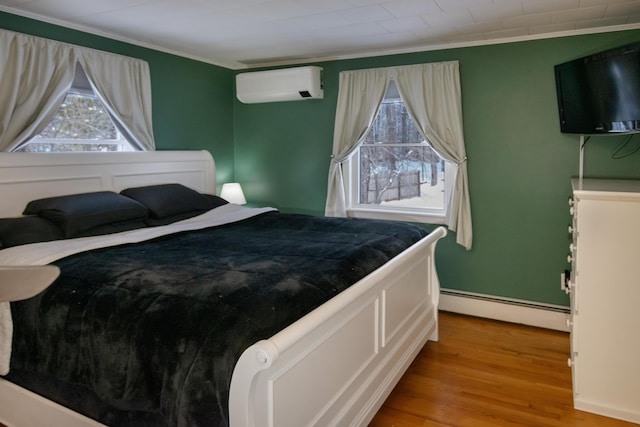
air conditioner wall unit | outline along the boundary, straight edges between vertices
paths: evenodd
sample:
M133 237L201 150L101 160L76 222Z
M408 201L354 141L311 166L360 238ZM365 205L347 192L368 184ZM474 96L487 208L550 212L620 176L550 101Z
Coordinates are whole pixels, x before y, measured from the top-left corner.
M300 67L272 70L240 73L236 75L236 94L238 99L245 104L313 99L323 99L322 67L314 66Z

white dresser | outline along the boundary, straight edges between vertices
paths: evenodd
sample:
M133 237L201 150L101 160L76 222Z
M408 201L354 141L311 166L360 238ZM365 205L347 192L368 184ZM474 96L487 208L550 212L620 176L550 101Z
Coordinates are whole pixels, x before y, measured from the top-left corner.
M572 269L568 285L571 297L571 356L569 362L572 368L574 399L574 408L634 422L640 424L640 181L583 179L582 187L576 178L573 182L573 198L570 202L573 215L573 224L570 230L573 236L570 258Z

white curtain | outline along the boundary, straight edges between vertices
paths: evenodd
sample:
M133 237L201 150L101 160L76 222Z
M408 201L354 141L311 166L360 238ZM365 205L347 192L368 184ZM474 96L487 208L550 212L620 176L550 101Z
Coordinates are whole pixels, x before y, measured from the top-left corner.
M398 67L395 72L397 86L406 108L421 134L438 154L455 168L455 188L452 199L447 201L447 226L456 233L456 241L467 249L472 247L472 228L467 170L467 160L463 132L461 90L458 61L447 62Z
M36 135L51 121L73 81L76 63L80 63L90 81L95 92L101 99L127 139L134 146L143 150L153 150L155 146L152 127L150 75L148 65L145 61L4 30L0 30L0 151L10 151L20 146Z
M457 61L344 72L340 74L340 82L334 133L333 151L328 183L328 193L325 212L327 216L347 216L345 182L341 166L363 140L372 124L385 94L389 79L393 77L407 109L418 129L436 152L455 169L455 190L451 199L446 201L447 226L456 233L456 241L467 249L472 247L472 230L465 148L463 130L459 66Z
M2 30L0 36L0 151L9 151L19 146L39 133L54 116L73 80L76 55L71 46L49 40Z
M339 76L339 89L334 131L333 148L328 180L328 191L326 204L325 215L332 216L345 217L347 213L345 183L342 170L342 163L348 159L369 131L377 114L388 85L387 73L382 69L369 69L371 70L347 71L341 72Z
M148 64L144 61L124 56L116 55L93 50L80 49L78 60L89 80L94 91L99 97L117 123L119 129L130 143L137 148L143 150L154 150L155 146L152 127L150 74Z

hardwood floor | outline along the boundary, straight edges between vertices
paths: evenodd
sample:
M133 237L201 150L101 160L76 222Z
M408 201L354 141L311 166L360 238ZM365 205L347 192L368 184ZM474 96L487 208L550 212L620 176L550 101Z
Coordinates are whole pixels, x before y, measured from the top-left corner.
M428 342L368 427L422 427L445 426L493 427L504 426L612 427L633 426L634 424L575 410L572 401L571 369L566 365L569 354L569 335L565 333L442 312L440 316L440 339L438 343Z

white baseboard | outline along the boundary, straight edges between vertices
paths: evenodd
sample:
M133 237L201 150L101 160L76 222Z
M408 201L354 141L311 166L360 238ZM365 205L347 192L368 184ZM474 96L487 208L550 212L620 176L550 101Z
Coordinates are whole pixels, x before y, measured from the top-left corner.
M441 289L439 306L440 310L503 321L562 331L569 332L567 321L570 312L568 307L492 296L448 289Z

